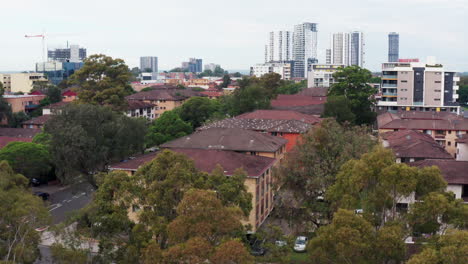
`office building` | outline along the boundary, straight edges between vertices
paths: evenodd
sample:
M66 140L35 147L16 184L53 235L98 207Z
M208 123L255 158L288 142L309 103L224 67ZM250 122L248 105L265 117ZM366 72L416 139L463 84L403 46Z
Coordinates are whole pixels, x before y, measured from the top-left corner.
M292 32L288 31L279 31L275 32L269 32L269 44L267 50L268 62L276 61L280 62L285 61L290 61L292 58Z
M190 72L193 73L200 73L203 71L202 60L203 59L191 58L190 58L188 62L182 62L181 68L186 69Z
M60 49L48 50L48 59L49 61L70 62L82 62L86 58L87 54L86 48L81 48L77 45L70 45L70 47L68 48Z
M331 53L332 55L331 49L326 49L326 64L331 64L332 62Z
M157 73L158 71L158 57L152 56L143 56L145 57L140 57L140 69L142 72L146 72Z
M312 88L323 87L329 88L331 85L335 83L335 81L333 77L333 74L339 69L344 67L344 65L340 64L313 64L308 72L307 80L308 82L308 88Z
M217 67L221 67L220 66L219 64L212 63L208 63L210 64L205 64L204 67L205 72L207 70L211 70L213 73Z
M250 75L253 76L260 77L266 74L271 73L276 73L280 75L281 75L281 79L285 80L289 80L292 78L292 74L294 71L294 61L291 61L287 62L270 62L262 64L258 64L254 66L251 67L250 71Z
M55 85L57 85L64 80L66 80L75 72L83 67L84 63L82 62L69 62L53 61L44 62L36 63L36 72L41 73L45 75L49 81Z
M456 76L455 72L445 70L442 65L429 60L425 64L416 59L410 59L406 60L400 59L399 62L383 63L382 68L382 78L381 93L382 97L378 104L378 110L385 111L427 111L460 113L460 107L457 101L458 97L457 92L459 88L457 84L460 78Z
M298 25L295 25L294 29L293 38L292 59L295 63L293 77L304 78L307 74L307 65L313 63L318 63L317 54L317 23L310 23L306 22Z
M388 62L398 62L399 56L399 34L394 32L390 32L388 36L388 48L389 46L388 53Z
M346 66L356 65L362 67L363 67L364 63L364 42L363 33L355 31L350 33L341 32L332 34L331 41L331 47L330 56L332 64L342 64Z
M0 80L6 93L29 93L33 87L36 82L43 82L48 80L42 73L21 73L1 74L0 72Z

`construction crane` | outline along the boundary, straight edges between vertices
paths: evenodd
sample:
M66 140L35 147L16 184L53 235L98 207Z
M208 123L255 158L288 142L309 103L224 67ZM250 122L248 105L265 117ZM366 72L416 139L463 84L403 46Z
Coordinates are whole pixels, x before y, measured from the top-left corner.
M25 35L25 38L42 38L42 61L45 63L46 62L45 55L46 57L45 52L46 54L45 47L45 36L46 38L45 34L40 34L42 35Z

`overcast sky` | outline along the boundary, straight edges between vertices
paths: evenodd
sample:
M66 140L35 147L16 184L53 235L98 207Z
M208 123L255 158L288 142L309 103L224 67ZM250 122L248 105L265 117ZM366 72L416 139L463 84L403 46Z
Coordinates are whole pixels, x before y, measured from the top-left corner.
M16 0L2 1L0 17L1 32L0 57L0 71L34 70L34 63L41 60L41 39L25 39L24 34L38 34L46 31L48 48L66 46L67 41L88 48L88 54L100 53L124 59L130 67L138 66L140 56L159 56L159 69L171 69L190 57L202 58L204 63L217 63L226 69L247 69L254 64L263 62L268 31L292 30L294 25L304 22L318 22L319 48L319 61L324 62L325 49L329 47L330 33L335 32L359 30L365 33L365 67L374 70L380 70L380 63L387 60L388 32L395 31L400 33L400 57L424 59L428 56L436 56L437 61L456 71L468 71L468 0L238 0L234 1L218 0L124 0L79 0L75 1L53 0Z

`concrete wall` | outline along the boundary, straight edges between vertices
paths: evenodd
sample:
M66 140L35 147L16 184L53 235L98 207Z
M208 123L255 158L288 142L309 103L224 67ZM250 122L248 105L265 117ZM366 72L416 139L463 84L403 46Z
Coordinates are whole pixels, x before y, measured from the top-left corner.
M455 194L455 198L457 199L461 199L462 191L462 185L448 185L446 189L446 191L450 191L454 193Z
M468 144L464 143L458 143L457 146L457 156L456 160L459 161L468 161Z
M414 73L411 71L400 71L399 73L398 71L397 82L397 88L398 86L397 92L398 96L397 99L398 105L413 105Z
M436 72L426 71L425 74L425 79L424 84L425 82L424 95L424 105L427 106L442 106L443 104L443 100L442 95L443 91L442 76L442 72Z

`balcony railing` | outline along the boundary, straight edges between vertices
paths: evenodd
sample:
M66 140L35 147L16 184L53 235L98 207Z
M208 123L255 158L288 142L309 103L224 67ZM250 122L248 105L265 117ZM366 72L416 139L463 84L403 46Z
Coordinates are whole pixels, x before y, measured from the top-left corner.
M383 74L382 79L397 79L397 75L384 75Z
M423 102L413 102L413 105L419 105L417 106L423 105Z
M384 91L383 96L397 96L397 93L385 92Z
M397 84L385 83L383 83L382 86L382 88L396 88L397 86Z

